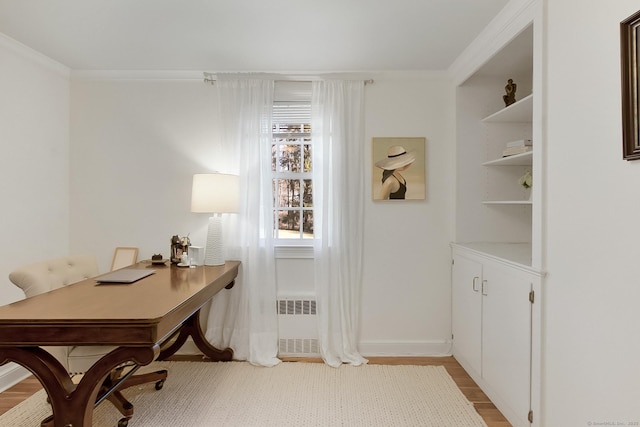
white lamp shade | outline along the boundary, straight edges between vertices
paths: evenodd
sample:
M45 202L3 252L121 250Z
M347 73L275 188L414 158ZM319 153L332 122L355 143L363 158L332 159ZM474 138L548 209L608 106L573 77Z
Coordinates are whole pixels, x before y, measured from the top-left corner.
M239 187L238 176L227 174L214 173L212 174L194 174L193 179L191 207L191 212L198 213L237 213L239 208Z
M226 174L212 173L214 174L194 174L193 179L191 211L195 213L205 213L214 214L209 219L204 265L215 266L225 264L222 225L220 214L225 213L237 213L239 208L239 187L238 176Z

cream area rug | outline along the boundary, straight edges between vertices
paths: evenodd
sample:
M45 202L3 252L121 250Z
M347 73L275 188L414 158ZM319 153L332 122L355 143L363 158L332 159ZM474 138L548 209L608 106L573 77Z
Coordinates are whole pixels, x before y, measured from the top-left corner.
M168 368L169 374L162 390L156 391L153 384L131 388L123 392L134 405L134 416L129 422L129 427L287 426L409 426L460 427L487 426L442 366L396 366L380 365L346 366L332 368L320 363L285 362L271 368L256 367L244 362L154 362L146 369ZM51 412L43 390L0 417L0 426L35 427ZM94 412L93 425L97 427L114 427L121 416L109 402L103 402Z

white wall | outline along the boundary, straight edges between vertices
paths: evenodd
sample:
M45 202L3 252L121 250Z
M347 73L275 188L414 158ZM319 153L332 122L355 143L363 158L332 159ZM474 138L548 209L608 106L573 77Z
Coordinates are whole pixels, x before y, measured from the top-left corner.
M0 216L3 243L0 250L0 306L25 296L8 281L8 273L20 265L52 257L67 255L69 238L69 189L68 153L69 125L69 70L8 38L0 34L0 172L0 198L2 205Z
M149 259L154 252L169 256L171 235L190 236L194 245L204 245L207 221L207 215L190 213L191 185L193 174L224 170L212 147L217 138L216 129L217 106L214 88L196 80L86 80L73 78L72 82L71 101L71 251L75 253L94 253L98 258L100 272L109 270L115 246L139 246L139 259Z
M0 306L24 298L24 294L7 280L9 273L18 266L48 258L67 255L69 244L69 216L68 212L69 192L68 151L69 119L69 70L31 50L0 34L0 183L0 198L1 202L0 221L3 243L0 250ZM15 368L15 364L0 366L0 390L26 372Z
M215 88L198 81L142 80L98 80L74 79L72 83L71 116L71 208L72 214L71 251L96 253L102 270L108 269L114 246L136 246L140 248L140 258L147 258L155 252L168 253L170 235L191 233L193 243L204 245L207 216L189 213L191 178L194 173L223 170L224 165L216 164L216 154L211 147L218 138L216 120L217 109ZM365 221L366 232L365 275L363 298L363 353L430 354L447 350L450 336L449 245L453 235L454 161L453 86L447 78L431 74L376 76L376 83L366 87L367 152L370 157L370 139L374 136L423 136L427 138L427 201L391 204L367 202ZM313 289L313 280L299 280L300 274L313 266L309 259L278 259L279 294L307 293Z
M544 243L547 277L544 291L543 396L542 426L635 425L640 421L640 319L638 306L640 301L640 274L638 268L640 193L640 161L630 162L622 160L621 121L619 23L640 8L638 1L589 2L588 6L581 0L546 1L548 37L546 42L547 80L546 96L547 144L546 167L547 171L546 232Z
M426 137L426 201L391 202L373 201L369 193L365 207L365 252L362 315L361 352L369 355L390 354L434 355L449 352L451 335L450 318L450 273L451 263L449 243L453 240L455 212L455 149L454 92L452 82L443 74L426 74L376 76L375 84L366 88L366 113L367 153L371 157L371 137ZM370 169L364 182L371 182Z

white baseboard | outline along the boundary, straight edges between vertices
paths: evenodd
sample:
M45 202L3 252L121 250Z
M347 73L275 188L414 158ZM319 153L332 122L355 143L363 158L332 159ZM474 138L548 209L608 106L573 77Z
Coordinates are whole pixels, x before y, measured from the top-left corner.
M15 363L9 363L0 367L0 392L2 392L16 384L32 374L25 368Z
M438 357L451 356L451 351L452 345L450 341L430 341L408 342L374 341L364 341L359 343L359 351L364 356L404 356L427 357Z

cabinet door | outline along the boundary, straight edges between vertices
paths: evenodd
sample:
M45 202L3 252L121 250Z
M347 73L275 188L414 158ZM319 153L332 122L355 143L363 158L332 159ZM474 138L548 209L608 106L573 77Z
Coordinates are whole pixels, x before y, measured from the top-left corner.
M486 262L484 266L483 297L482 305L483 331L482 347L483 351L482 377L518 417L521 425L529 425L527 418L531 403L530 399L531 381L531 319L532 307L528 297L532 287L532 281L528 274L519 270Z
M457 254L454 258L452 273L452 321L453 343L453 354L464 367L473 370L479 374L481 370L482 350L481 346L482 328L481 308L482 298L480 290L482 281L482 264Z

